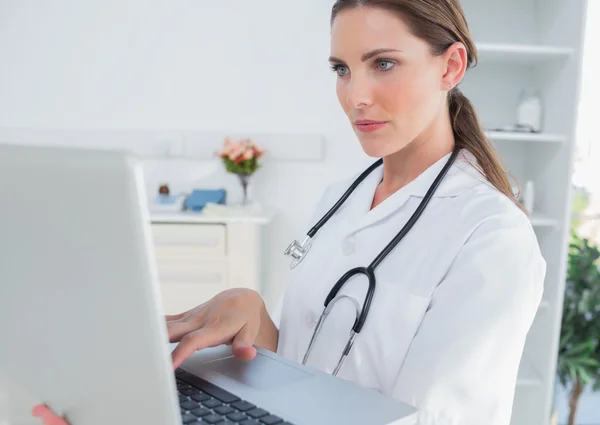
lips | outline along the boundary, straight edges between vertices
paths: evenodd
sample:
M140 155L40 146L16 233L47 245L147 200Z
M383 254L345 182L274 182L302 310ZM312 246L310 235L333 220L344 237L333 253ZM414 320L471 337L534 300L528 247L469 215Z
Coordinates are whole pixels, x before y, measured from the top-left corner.
M369 133L374 132L384 127L388 123L384 121L364 120L355 121L355 125L358 130L362 132Z

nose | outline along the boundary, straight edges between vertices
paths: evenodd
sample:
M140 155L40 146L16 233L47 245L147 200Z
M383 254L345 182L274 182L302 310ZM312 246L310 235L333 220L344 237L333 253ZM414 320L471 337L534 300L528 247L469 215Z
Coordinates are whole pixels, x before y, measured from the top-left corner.
M373 103L372 97L372 88L368 79L359 75L357 76L352 76L348 83L347 90L346 101L349 106L356 109L362 109L368 107Z

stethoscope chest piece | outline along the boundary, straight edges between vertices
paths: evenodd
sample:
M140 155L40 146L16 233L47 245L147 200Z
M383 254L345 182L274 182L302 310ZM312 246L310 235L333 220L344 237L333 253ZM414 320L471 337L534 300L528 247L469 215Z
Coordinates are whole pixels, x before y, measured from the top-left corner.
M308 235L300 244L296 239L291 243L285 251L285 255L292 257L292 262L289 268L293 269L302 261L310 250L312 246L312 240Z

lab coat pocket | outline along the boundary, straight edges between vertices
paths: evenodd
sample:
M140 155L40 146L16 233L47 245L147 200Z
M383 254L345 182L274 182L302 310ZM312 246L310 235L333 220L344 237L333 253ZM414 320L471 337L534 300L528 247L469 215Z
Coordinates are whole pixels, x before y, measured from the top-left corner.
M372 310L374 314L368 324L370 339L369 349L378 383L383 392L389 392L392 388L416 334L429 306L430 298L418 295L398 287L398 281L386 286L384 290L380 291L376 299Z

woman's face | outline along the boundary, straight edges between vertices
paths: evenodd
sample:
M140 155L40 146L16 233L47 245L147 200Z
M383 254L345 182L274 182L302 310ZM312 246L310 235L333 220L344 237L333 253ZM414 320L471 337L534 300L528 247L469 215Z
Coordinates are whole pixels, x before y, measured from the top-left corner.
M398 16L384 9L369 7L363 7L341 11L332 23L330 63L337 74L337 96L356 133L364 151L371 157L383 157L399 151L422 134L445 107L445 101L449 82L445 77L448 62L445 55L436 57L431 54L428 44L411 34L408 28Z

